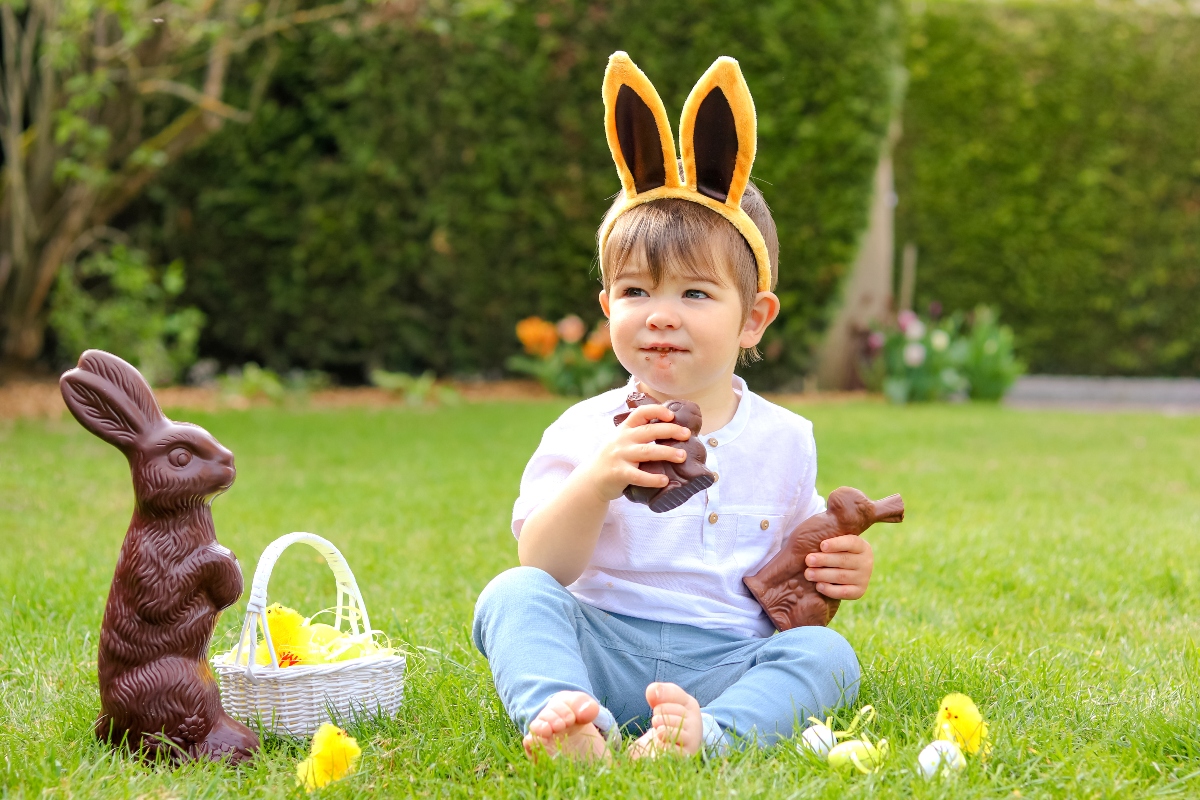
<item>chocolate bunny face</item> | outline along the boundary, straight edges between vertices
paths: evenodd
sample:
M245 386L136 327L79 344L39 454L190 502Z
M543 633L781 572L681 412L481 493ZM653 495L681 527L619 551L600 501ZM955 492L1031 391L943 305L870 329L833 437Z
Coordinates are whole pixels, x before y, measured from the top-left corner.
M187 423L177 423L166 418L142 376L123 360L102 351L89 351L80 358L79 368L64 375L61 384L64 400L74 416L90 432L121 450L129 460L138 508L147 513L170 513L208 502L232 485L235 475L233 454L201 427Z
M702 417L698 407L695 403L679 400L673 400L665 404L666 408L673 412L674 416L672 422L689 429L694 437L699 435L702 424Z

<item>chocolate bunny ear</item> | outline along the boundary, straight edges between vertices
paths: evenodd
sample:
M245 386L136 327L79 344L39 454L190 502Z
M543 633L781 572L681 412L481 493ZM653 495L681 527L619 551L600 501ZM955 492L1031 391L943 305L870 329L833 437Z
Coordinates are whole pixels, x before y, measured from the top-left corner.
M741 198L748 182L756 151L756 117L752 98L737 61L731 57L719 57L691 90L682 112L680 138L686 185L704 195L729 206L740 207Z
M77 367L63 374L60 380L60 388L67 406L81 425L99 437L125 452L132 450L137 440L152 426L165 418L146 381L134 367L116 356L101 350L88 350L81 355Z
M673 138L663 102L647 77L622 50L610 55L603 86L603 98L605 106L605 124L608 143L619 173L625 195L630 198L657 188L680 186Z

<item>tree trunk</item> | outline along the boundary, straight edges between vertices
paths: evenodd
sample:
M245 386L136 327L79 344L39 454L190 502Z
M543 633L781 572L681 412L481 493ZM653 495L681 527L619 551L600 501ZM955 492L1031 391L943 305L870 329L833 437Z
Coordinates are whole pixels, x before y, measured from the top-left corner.
M861 389L862 385L858 367L872 323L882 320L892 310L893 290L894 231L893 224L895 198L892 163L892 151L899 134L899 125L893 123L877 166L868 226L854 264L843 285L843 301L827 332L818 357L817 382L820 389L830 391Z

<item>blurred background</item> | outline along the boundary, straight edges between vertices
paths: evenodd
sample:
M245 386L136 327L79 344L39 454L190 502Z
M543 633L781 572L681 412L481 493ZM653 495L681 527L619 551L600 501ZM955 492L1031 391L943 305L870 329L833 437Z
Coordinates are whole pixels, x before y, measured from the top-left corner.
M3 5L3 194L0 200L0 335L7 378L54 373L95 345L129 358L158 385L225 380L357 385L534 375L553 390L579 394L621 380L599 326L594 232L618 184L603 134L600 83L608 54L626 49L654 81L674 121L695 78L721 53L739 59L756 102L760 138L754 173L780 228L782 316L762 345L763 359L742 371L757 389L881 390L894 401L1001 396L1018 375L1200 376L1200 72L1200 6L1185 2L988 2L873 0L765 0L748 4L695 0L398 0L189 2L8 0Z

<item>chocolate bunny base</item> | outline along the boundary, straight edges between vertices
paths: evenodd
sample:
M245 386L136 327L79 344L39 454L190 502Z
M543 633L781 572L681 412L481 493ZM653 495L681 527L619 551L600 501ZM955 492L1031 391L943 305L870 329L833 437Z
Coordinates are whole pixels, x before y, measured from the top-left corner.
M823 540L844 535L860 535L876 522L898 523L904 520L904 506L902 498L897 493L874 503L859 490L843 486L829 494L827 510L806 520L785 537L781 550L754 575L742 580L779 631L805 626L825 626L832 620L840 605L840 600L828 598L816 591L815 585L804 577L806 555L819 551Z
M235 763L251 758L259 748L258 736L223 711L217 686L206 656L219 612L236 602L243 590L242 572L232 552L217 542L210 507L212 499L230 487L235 477L233 454L199 426L170 421L162 412L148 384L134 367L110 353L89 349L59 381L66 405L83 427L120 450L130 463L135 497L134 513L117 561L100 632L98 661L101 713L95 725L95 735L114 746L125 746L146 758L183 762L197 759L226 760Z
M622 493L629 501L648 505L652 512L660 513L679 507L696 494L712 486L716 476L705 467L707 452L699 437L702 421L699 405L690 401L674 400L662 404L674 413L673 422L689 429L692 435L688 440L666 439L655 440L656 444L674 447L683 450L688 456L684 462L652 461L639 463L640 470L650 473L667 475L669 481L666 487L643 487L629 484ZM656 404L656 400L643 392L632 392L625 402L631 410L640 406ZM624 412L614 417L614 425L620 426L632 412ZM655 418L647 424L660 422Z

